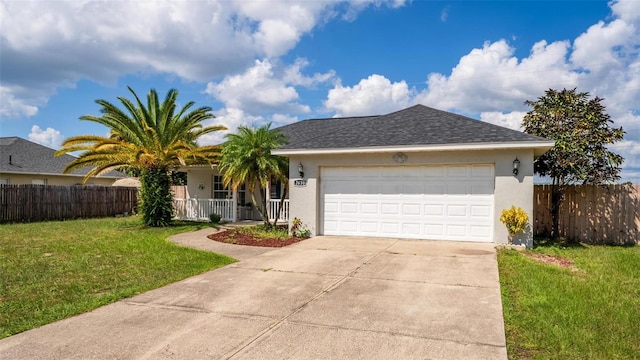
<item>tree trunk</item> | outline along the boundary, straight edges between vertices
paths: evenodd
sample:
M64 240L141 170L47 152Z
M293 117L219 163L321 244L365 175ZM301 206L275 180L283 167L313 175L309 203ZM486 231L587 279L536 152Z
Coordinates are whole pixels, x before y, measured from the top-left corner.
M286 182L281 182L284 184L282 193L280 197L280 201L278 211L276 215L276 218L274 222L274 226L277 225L277 222L281 216L285 199L288 191L288 178Z
M261 196L260 202L257 202L254 194L254 190L249 190L251 198L253 202L253 204L256 204L256 207L263 221L264 226L269 227L271 227L271 225L268 218L268 213L264 188L259 184L260 188L260 198ZM259 207L258 204L262 204Z
M552 190L551 208L552 224L552 229L551 236L552 240L556 240L559 236L559 213L560 207L563 197L563 186L560 185L558 179L553 179Z

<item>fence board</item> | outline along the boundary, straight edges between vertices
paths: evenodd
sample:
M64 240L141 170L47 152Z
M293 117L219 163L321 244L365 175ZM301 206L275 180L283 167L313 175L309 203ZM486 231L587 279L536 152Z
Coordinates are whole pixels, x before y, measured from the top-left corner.
M640 244L640 185L604 185L600 186L588 185L566 186L564 193L564 199L561 203L559 217L559 235L571 239L593 244ZM551 185L535 185L534 190L534 217L533 226L535 235L549 235L552 229L551 206Z
M138 189L127 187L81 186L18 185L0 185L0 223L9 222L30 222L79 218L112 216L125 213L132 213L138 203Z

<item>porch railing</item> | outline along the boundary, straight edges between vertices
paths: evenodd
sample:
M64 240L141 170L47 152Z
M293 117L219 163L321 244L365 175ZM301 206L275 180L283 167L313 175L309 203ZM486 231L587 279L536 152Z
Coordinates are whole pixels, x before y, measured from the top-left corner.
M268 201L268 211L269 219L274 220L277 216L281 200L279 199L272 199ZM289 199L285 199L283 203L283 208L278 220L280 222L289 221Z
M174 216L175 218L183 220L209 220L210 213L220 214L222 221L234 221L235 219L233 215L233 200L229 199L203 199L189 198L187 199L173 198Z
M233 199L219 199L173 198L174 218L185 220L209 220L210 214L215 213L220 215L222 221L234 221L238 219L237 215L233 217ZM268 214L270 220L274 220L278 212L280 204L280 199L273 199L268 201ZM280 222L288 221L289 217L289 200L285 198L282 211L278 220Z

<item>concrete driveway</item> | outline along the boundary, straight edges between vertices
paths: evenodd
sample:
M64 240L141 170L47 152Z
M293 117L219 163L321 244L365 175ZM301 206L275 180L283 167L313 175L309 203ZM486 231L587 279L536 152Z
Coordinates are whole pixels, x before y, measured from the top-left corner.
M224 246L229 254L235 250L245 260L98 309L94 311L23 333L0 341L0 358L7 359L429 359L435 358L452 359L506 359L504 329L495 250L491 244L485 244L369 238L316 237L283 249L247 251L245 247L212 244L192 234L183 236L181 243L188 243L189 237L202 247Z

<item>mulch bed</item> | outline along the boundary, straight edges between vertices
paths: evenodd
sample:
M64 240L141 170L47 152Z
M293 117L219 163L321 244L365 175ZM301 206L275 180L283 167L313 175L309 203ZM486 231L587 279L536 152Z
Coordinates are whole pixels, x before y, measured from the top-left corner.
M537 253L525 253L525 255L537 261L542 263L555 265L560 267L569 268L575 268L574 264L571 260L564 258L556 256Z
M270 247L284 247L301 241L308 238L290 237L286 239L274 238L268 238L258 237L251 234L243 233L235 229L230 229L228 230L224 230L208 236L207 237L212 240L224 243L249 246Z

